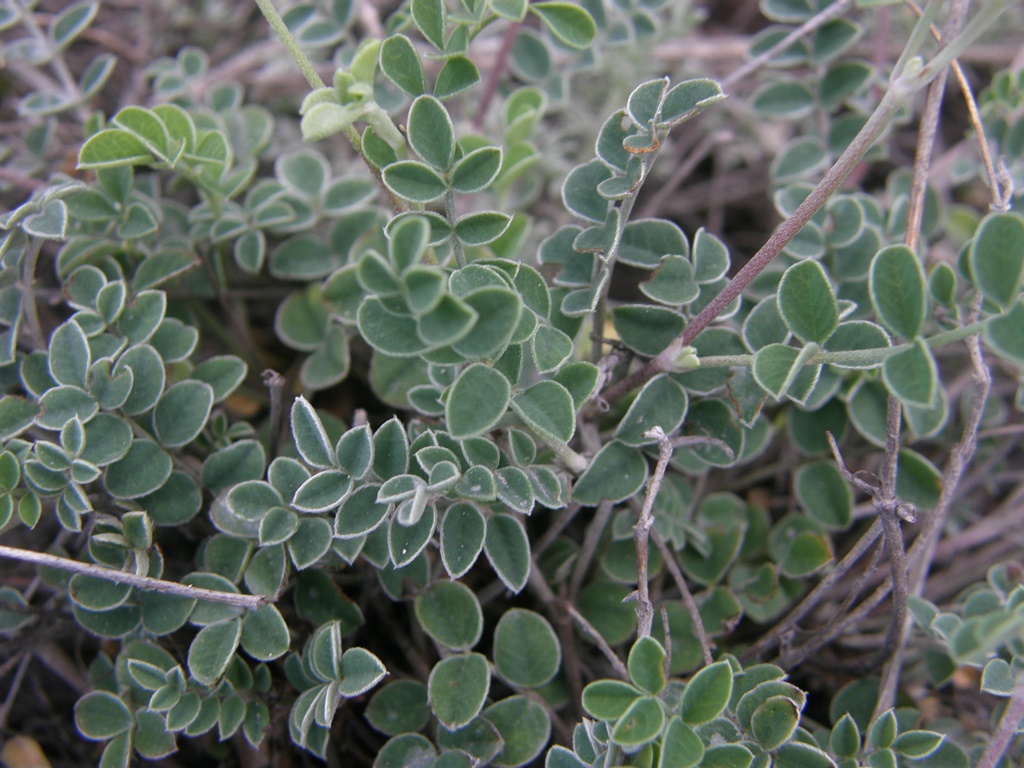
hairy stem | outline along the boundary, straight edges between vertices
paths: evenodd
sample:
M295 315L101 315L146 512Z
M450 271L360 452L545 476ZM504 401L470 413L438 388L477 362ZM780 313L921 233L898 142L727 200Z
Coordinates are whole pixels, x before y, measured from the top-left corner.
M1013 692L996 729L991 736L985 751L977 764L977 768L994 768L1000 761L1010 744L1024 715L1024 675L1018 675Z
M35 552L6 546L0 546L0 556L97 578L134 587L146 591L150 591L205 601L232 605L253 609L267 603L273 602L273 598L260 595L251 595L223 592L123 572L93 564L76 561L48 554Z

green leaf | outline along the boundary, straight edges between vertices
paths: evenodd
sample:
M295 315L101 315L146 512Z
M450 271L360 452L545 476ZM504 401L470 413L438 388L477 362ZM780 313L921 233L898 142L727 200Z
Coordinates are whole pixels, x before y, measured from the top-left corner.
M480 363L474 363L462 372L449 391L445 409L445 414L449 432L457 439L463 439L485 433L494 427L507 410L511 399L511 390L508 380L496 370Z
M546 325L539 325L531 340L531 348L538 371L546 373L559 369L572 355L574 348L572 338L556 328Z
M244 380L248 370L246 363L240 358L233 355L222 355L209 358L197 366L191 373L190 378L208 384L213 389L214 403L221 402L237 389Z
M706 667L695 674L686 685L679 707L679 712L684 722L689 725L699 725L710 721L719 716L728 704L731 696L733 684L733 673L728 661L720 661Z
M455 730L467 725L481 712L490 688L491 671L486 657L477 653L451 656L438 662L431 671L428 682L428 692L430 707L438 721L446 728Z
M345 651L341 658L341 684L338 691L342 696L351 698L362 694L375 686L387 673L386 669L381 661L376 656L362 648L356 647Z
M685 389L673 379L667 376L657 376L649 381L637 396L615 430L615 437L627 445L636 447L657 442L652 438L644 437L643 433L655 426L660 426L666 434L672 434L683 421L688 407L688 397Z
M452 189L456 192L467 194L483 190L490 186L500 171L503 158L500 147L484 146L469 152L457 161L452 170L451 177Z
M638 687L647 693L654 695L660 694L666 685L666 651L657 640L649 636L643 636L636 641L630 651L627 664L630 680Z
M88 340L85 334L77 323L72 320L66 322L53 331L50 338L48 357L49 369L54 381L60 384L84 388L91 363L91 355Z
M28 235L42 239L59 240L66 240L69 221L68 206L62 199L51 199L45 203L40 211L26 216L21 223L22 230Z
M571 395L563 386L553 381L541 381L512 398L511 408L532 430L548 439L568 444L575 432L576 416Z
M188 666L190 673L196 680L204 685L211 686L224 674L238 646L241 637L242 627L240 619L234 618L229 620L207 625L201 629L193 640L188 653Z
M638 689L626 682L608 679L595 681L589 684L584 688L582 696L582 706L587 713L600 720L614 721L621 717L642 694Z
M665 711L659 699L652 696L642 696L632 703L615 724L610 735L611 741L627 748L638 747L651 741L660 733L664 724Z
M505 768L515 768L529 763L538 756L550 738L551 722L546 710L541 705L522 695L515 695L487 706L482 715L495 726L504 744L500 753L492 761L493 765Z
M573 489L573 499L584 506L594 506L605 500L616 502L629 498L638 492L647 480L648 470L647 462L639 451L615 439L604 446L593 459L585 472L576 483Z
M288 627L277 608L272 605L263 605L246 615L242 621L242 628L240 640L243 650L254 658L264 662L278 658L287 652L290 644Z
M786 743L792 736L800 721L800 710L792 700L784 696L773 696L763 703L755 710L751 718L751 730L760 745L767 750L774 750Z
M318 415L305 398L300 396L294 401L291 411L291 428L297 450L305 462L311 466L321 469L332 468L337 461L331 442Z
M933 355L923 339L918 338L909 348L886 358L882 367L883 379L891 392L906 404L914 406L931 407L935 400L939 384L937 367Z
M64 9L52 21L46 32L55 49L62 49L66 47L88 27L94 19L99 8L99 2L79 2Z
M373 728L388 736L419 731L427 722L430 715L427 687L418 681L410 680L396 680L383 687L373 695L365 711L365 717Z
M560 41L573 48L584 49L590 46L596 33L596 26L594 20L586 10L577 5L566 2L543 2L530 4L529 10L539 16L548 28Z
M455 146L454 127L446 109L439 100L431 96L422 95L416 98L410 107L408 116L407 135L409 143L421 160L438 170L447 171L450 167L454 158Z
M831 732L829 746L831 752L839 758L852 758L861 750L861 742L860 733L856 723L849 713L844 713Z
M315 564L330 550L332 534L331 524L324 519L312 517L305 517L300 520L299 527L287 543L287 548L293 563L297 569L302 570Z
M161 487L170 477L173 466L172 458L153 441L142 439L136 439L124 457L110 464L106 469L104 483L109 494L116 499L134 499L152 493Z
M382 181L397 195L412 202L421 203L428 203L442 196L448 188L445 180L434 170L427 165L418 161L407 160L390 164L382 170Z
M983 331L983 337L988 345L1000 356L1019 366L1024 367L1024 300L1018 299L1007 312L989 319Z
M433 94L436 99L445 100L468 90L478 83L480 78L476 65L469 59L461 55L448 57L436 78Z
M922 730L910 730L899 734L893 745L893 749L899 754L913 760L918 760L926 758L935 753L942 745L945 738L943 734L932 731Z
M1024 218L1015 212L989 213L979 225L968 254L968 259L974 281L985 296L1003 310L1010 305L1021 291L1021 282L1024 275Z
M495 286L479 288L461 296L461 301L477 314L477 319L470 333L452 345L455 352L469 359L485 358L496 359L505 351L523 315L522 302L518 294L508 288Z
M640 284L640 290L651 299L670 306L677 306L690 303L699 296L699 288L694 279L693 266L689 259L681 255L668 254L661 257L661 262L649 280Z
M866 320L853 320L840 323L824 347L826 352L836 352L866 350L881 350L891 346L890 338L887 332L880 326ZM852 369L864 369L877 368L880 364L875 361L866 361L862 363L856 362L833 363L837 368Z
M661 108L660 120L662 124L674 125L689 119L710 106L725 98L720 85L711 79L698 78L684 81L671 88L665 96Z
M77 169L92 170L146 164L151 161L151 155L147 146L131 132L117 128L102 130L88 139L80 150Z
M454 228L456 235L463 244L470 246L478 246L485 245L499 238L508 228L512 220L510 215L494 211L481 211L462 216L456 220Z
M903 245L893 245L881 249L872 260L869 275L869 289L872 303L878 318L891 332L907 340L912 340L920 334L928 314L928 293L924 273L918 258L912 250Z
M529 541L522 523L513 516L506 514L495 514L487 518L484 542L484 552L499 578L511 591L518 593L525 586L531 565Z
M932 509L938 501L942 488L942 473L930 462L922 456L909 449L902 449L899 454L896 493L901 500L914 504L920 509Z
M389 740L379 751L374 762L375 768L400 768L435 765L436 751L430 741L420 734L412 733L403 733Z
M166 294L162 291L154 290L146 290L137 293L134 299L125 307L118 320L118 326L122 333L134 344L141 344L147 341L155 332L164 318L167 304Z
M186 380L173 385L164 392L154 409L153 416L154 431L157 438L165 448L180 448L190 443L199 436L206 424L214 401L214 391L210 385L200 381Z
M614 308L611 313L614 328L622 342L639 354L652 357L658 355L681 333L686 323L685 319L678 313L664 307L639 305L625 305Z
M823 534L810 530L804 530L796 535L790 543L785 557L780 565L780 569L783 574L791 578L804 578L819 571L833 559L833 554L829 537Z
M522 21L527 10L528 0L490 0L489 4L493 12L498 16L514 21Z
M802 742L790 741L777 749L775 764L781 768L835 768L836 764L827 753L816 747Z
M596 224L604 224L610 203L596 192L598 184L611 177L611 171L597 159L575 167L566 176L562 186L562 199L567 210L578 217Z
M821 367L806 365L806 357L817 353L816 345L800 350L784 344L769 344L758 351L755 356L752 371L755 381L765 390L778 399L788 395L799 402L805 401L816 381Z
M839 318L837 302L829 279L820 263L812 260L799 262L788 268L780 280L777 297L779 312L786 324L796 337L805 343L810 342L822 343L828 339L838 324Z
M377 477L385 480L406 472L409 466L409 447L403 426L396 416L380 426L373 436L373 459L372 468Z
M556 675L561 662L561 648L553 629L546 619L531 610L513 608L503 614L494 632L494 646L492 656L497 671L503 678L514 686L537 688L546 684Z
M439 51L444 51L446 46L447 11L443 0L413 0L411 4L411 11L414 22L428 42Z
M993 658L986 663L983 669L981 681L981 690L986 693L1004 698L1012 695L1016 683L1014 674L1010 664L1006 660L999 658ZM928 625L921 622L924 626Z
M83 737L93 741L104 741L132 729L132 716L125 704L114 694L104 691L92 691L78 700L74 709L75 725Z
M852 520L853 506L853 497L850 488L835 465L830 462L818 462L801 467L796 476L795 491L799 503L812 517L832 530L842 530L849 526Z
M451 578L458 578L465 574L476 561L483 548L485 529L484 516L473 506L466 503L458 503L452 505L445 513L440 526L440 545L442 561L446 570ZM482 467L473 467L464 475L468 478L474 469L487 471Z
M751 105L754 110L770 117L779 118L794 119L805 116L811 112L815 103L815 97L809 88L801 82L788 80L767 84L760 87L753 95L751 99Z
M469 650L479 641L483 627L482 611L474 593L461 583L448 581L439 581L415 598L414 607L417 618L426 633L437 642L451 649L460 651Z
M622 231L618 254L619 261L634 266L651 269L659 267L663 256L667 254L687 255L689 247L686 237L678 225L671 221L660 219L642 219L627 223Z
M691 727L684 723L680 717L676 716L670 719L665 729L660 757L657 768L692 768L700 763L705 751L704 743Z
M295 492L294 496L291 500L291 505L298 511L309 513L319 513L333 511L349 493L352 488L352 480L346 473L336 470L326 470L317 473L304 482Z
M415 97L425 93L426 89L425 77L419 56L409 39L405 35L397 34L384 40L380 48L380 67L385 76L407 95Z

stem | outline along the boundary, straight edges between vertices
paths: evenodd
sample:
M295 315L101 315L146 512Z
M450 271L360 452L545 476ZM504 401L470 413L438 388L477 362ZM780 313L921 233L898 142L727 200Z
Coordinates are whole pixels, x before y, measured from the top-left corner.
M63 57L63 52L58 52L49 63L56 75L64 91L65 95L75 103L75 112L79 121L84 124L89 119L89 113L83 103L82 94ZM38 44L50 51L51 49L48 37L43 33L36 21L33 13L27 12L22 15L22 22Z
M723 90L752 73L768 62L777 54L785 50L799 40L815 31L828 22L844 14L853 4L853 0L837 0L822 11L813 16L769 48L722 80Z
M25 252L22 268L22 277L20 285L22 305L21 312L29 336L34 349L46 349L47 344L42 333L34 290L35 278L35 273L42 242L36 238L32 238Z
M669 344L667 348L638 371L608 388L601 396L608 402L614 402L660 373L671 370L677 356L757 277L822 207L847 178L888 124L907 95L891 88L884 96L876 109L856 137L811 193L789 218L779 226L770 238L725 287L687 326L679 337Z
M522 25L522 22L513 22L506 29L500 49L491 68L481 96L478 108L473 120L473 128L478 131L483 127L483 123L490 105L498 90L502 74L505 70L513 46Z
M6 546L0 546L0 556L97 578L121 584L126 584L139 589L211 602L220 603L254 609L264 604L273 602L273 598L260 595L248 595L211 590L119 571L93 564L76 561L48 554L35 552Z
M652 537L662 554L664 560L681 594L682 599L693 626L694 633L700 643L705 664L710 665L713 661L710 643L697 605L676 560L675 554L668 546L657 532L652 532ZM668 640L668 626L666 621L665 625L666 637L666 646L671 648L671 644Z
M628 670L602 636L570 602L565 603L565 609L587 635L593 639L602 653L612 666L617 676L624 680L629 680Z
M461 241L457 237L455 229L456 214L454 192L450 187L446 190L445 201L446 216L450 225L451 229L449 238L458 268L463 268L466 264L465 257Z
M990 739L985 751L977 764L977 768L994 768L998 764L1013 738L1024 714L1024 675L1018 675L1013 692L996 729Z
M267 369L262 374L262 380L269 391L270 409L268 421L269 427L269 451L268 464L276 457L284 420L284 410L282 406L282 399L285 380L279 373L271 369Z
M642 509L637 522L634 526L634 542L637 558L638 586L636 596L636 609L638 624L638 637L645 637L651 634L654 610L649 594L648 553L650 532L654 522L652 511L654 502L661 488L667 467L672 457L673 445L659 425L643 433L645 437L657 439L659 446L659 457L653 474L648 482L647 491Z
M323 88L327 86L317 72L311 61L299 45L297 41L290 31L275 7L272 0L255 0L257 5L278 37L286 47L312 89Z

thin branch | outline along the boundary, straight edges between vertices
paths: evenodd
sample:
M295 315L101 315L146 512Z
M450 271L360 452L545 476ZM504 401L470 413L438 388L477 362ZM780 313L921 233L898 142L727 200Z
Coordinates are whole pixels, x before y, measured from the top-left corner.
M574 601L580 590L585 576L599 544L603 532L609 521L613 507L612 502L604 501L598 505L596 513L587 528L583 543L577 555L576 563L570 578L568 590L568 601Z
M564 606L566 611L587 635L595 642L602 653L609 662L618 677L624 680L629 680L628 670L596 628L570 603L566 602Z
M140 576L100 566L42 553L5 546L0 546L0 556L97 578L121 584L126 584L138 589L211 602L233 605L253 610L264 604L273 602L275 598L259 595L247 595L217 591L149 577Z
M473 126L476 131L481 129L490 105L497 93L501 78L505 70L515 41L522 26L521 22L513 22L506 28L499 51L492 65L479 102L478 108L473 120Z
M261 375L264 385L268 388L270 404L269 421L269 453L268 462L273 461L277 453L281 434L283 430L284 416L284 410L282 406L283 389L286 382L282 375L271 369L265 369Z
M818 29L828 22L843 15L853 4L853 0L837 0L822 11L813 16L776 43L722 80L723 90L752 73L767 63L775 56L795 43Z
M21 655L16 672L9 688L8 693L2 705L0 705L0 729L6 729L8 717L19 691L32 656L31 652L26 652Z
M977 768L994 768L1000 761L1016 733L1024 714L1024 675L1018 675L1013 692L996 729L991 736L985 751L977 764Z
M686 610L690 617L694 632L700 644L705 664L710 665L713 661L712 649L697 605L676 560L675 554L668 546L659 534L655 531L651 536L658 547L680 593ZM670 647L672 645L666 640L666 646ZM668 631L666 621L666 638Z
M661 488L667 467L672 457L673 451L672 444L660 426L656 426L643 433L644 437L656 439L659 445L659 455L654 472L648 482L646 495L642 509L634 528L634 543L637 559L638 588L636 594L636 608L639 638L650 636L653 623L654 609L649 593L648 557L650 532L654 522L653 505Z
M812 611L872 546L882 534L882 526L880 521L876 520L854 545L844 558L836 564L832 569L788 615L773 626L772 630L761 638L740 656L744 660L759 658L781 642L782 638L790 634L804 617Z
M890 88L858 134L815 188L787 220L780 225L761 248L739 271L717 296L694 318L687 325L680 336L668 345L666 349L633 374L624 378L604 391L601 396L608 403L614 402L660 373L672 370L677 358L705 328L711 324L774 259L839 188L888 125L896 111L908 94L905 88Z

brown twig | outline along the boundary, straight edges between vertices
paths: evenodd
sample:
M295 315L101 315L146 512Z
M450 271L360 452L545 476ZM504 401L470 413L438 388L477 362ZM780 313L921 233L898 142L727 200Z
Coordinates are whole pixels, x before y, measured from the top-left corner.
M262 374L262 379L269 392L270 410L268 421L269 427L269 451L268 462L273 461L278 449L284 422L284 410L282 406L283 391L286 381L282 375L271 369L265 369Z
M628 671L623 663L593 625L570 603L565 603L565 609L582 630L596 643L599 649L611 665L616 675L623 680L629 680Z
M481 129L488 110L492 101L497 93L501 78L506 68L511 51L522 25L521 22L513 22L506 28L499 51L492 64L483 92L480 97L479 105L473 120L473 126L476 131Z
M710 665L713 661L712 649L698 607L686 582L685 577L677 563L675 554L656 531L651 536L658 547L680 593L686 610L690 617L694 632L700 644L705 665ZM668 637L667 620L666 623L666 646L671 647Z

